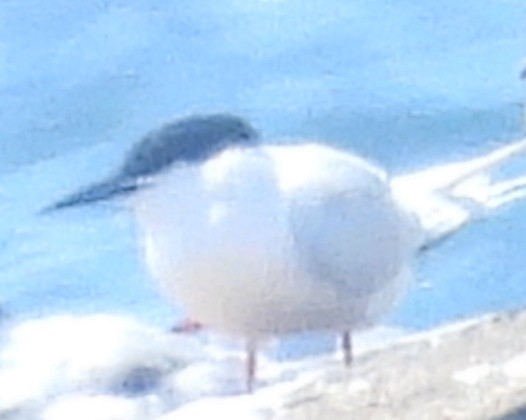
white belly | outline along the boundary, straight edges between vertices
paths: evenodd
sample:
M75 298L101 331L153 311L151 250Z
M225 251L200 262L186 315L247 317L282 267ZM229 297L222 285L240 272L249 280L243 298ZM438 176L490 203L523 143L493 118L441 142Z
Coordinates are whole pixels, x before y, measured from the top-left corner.
M350 284L361 280L356 278L341 282L318 278L320 273L306 262L305 247L298 247L298 237L291 229L291 208L298 205L297 198L307 199L307 210L314 209L316 215L318 197L306 197L300 181L284 191L283 178L271 157L257 153L250 154L233 151L205 167L186 168L165 175L157 187L145 190L134 203L139 221L144 230L146 259L152 273L164 291L184 308L188 316L209 327L244 336L281 334L304 330L345 328L365 325L378 315L378 301L382 307L393 301L403 277L401 273L407 266L405 259L393 251L389 276L381 287L375 287L362 295L353 291L362 290ZM333 235L320 235L320 240L328 242ZM336 179L335 188L340 188L341 177ZM339 255L337 261L345 263L346 259ZM338 252L346 247L336 246ZM352 265L352 254L348 262Z

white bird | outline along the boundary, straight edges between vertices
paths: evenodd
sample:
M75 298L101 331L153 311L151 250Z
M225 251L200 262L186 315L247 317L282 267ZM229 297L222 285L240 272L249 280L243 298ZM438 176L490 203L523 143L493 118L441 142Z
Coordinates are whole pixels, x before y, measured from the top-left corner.
M319 144L270 145L259 142L257 132L241 118L228 115L206 115L179 119L151 132L132 148L120 169L106 180L86 188L52 205L49 211L107 199L116 196L125 196L136 216L140 229L146 262L153 277L168 296L180 304L190 318L209 328L244 338L247 343L247 386L251 390L255 374L257 343L269 337L309 330L328 330L342 332L345 364L351 363L351 332L371 325L390 309L405 289L413 256L422 244L423 234L418 219L395 198L388 176L381 169L354 155Z

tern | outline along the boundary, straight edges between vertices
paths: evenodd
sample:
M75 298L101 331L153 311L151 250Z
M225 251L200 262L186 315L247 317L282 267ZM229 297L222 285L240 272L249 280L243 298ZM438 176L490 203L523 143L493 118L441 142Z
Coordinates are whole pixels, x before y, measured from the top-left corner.
M335 331L341 334L345 365L350 365L352 358L352 332L371 326L391 309L405 290L410 276L412 260L422 243L422 229L416 216L398 200L385 171L361 157L312 141L290 144L267 144L246 120L230 114L210 114L180 118L150 132L131 148L120 168L102 181L84 188L49 206L46 210L57 210L120 197L131 207L139 226L139 236L147 266L163 292L182 307L190 319L219 332L243 338L247 344L246 387L252 390L256 371L256 354L258 343L271 337L306 331Z

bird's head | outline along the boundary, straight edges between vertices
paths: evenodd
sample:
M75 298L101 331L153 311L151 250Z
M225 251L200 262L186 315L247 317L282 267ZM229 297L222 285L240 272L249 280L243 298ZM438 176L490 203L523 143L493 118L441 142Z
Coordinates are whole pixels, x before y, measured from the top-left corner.
M183 118L166 124L150 132L131 148L123 163L116 173L102 181L88 186L54 203L42 211L47 212L90 203L107 200L119 196L127 195L147 185L154 176L163 172L176 165L188 165L197 164L230 147L242 147L254 144L258 138L258 133L242 118L226 114L214 114Z

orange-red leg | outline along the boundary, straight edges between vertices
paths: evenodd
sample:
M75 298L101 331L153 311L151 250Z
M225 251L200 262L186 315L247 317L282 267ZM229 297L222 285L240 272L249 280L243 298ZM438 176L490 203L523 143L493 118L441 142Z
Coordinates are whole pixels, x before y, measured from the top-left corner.
M257 368L257 343L253 340L249 339L247 342L246 355L247 355L246 366L246 388L248 393L252 393L253 391L256 374Z

